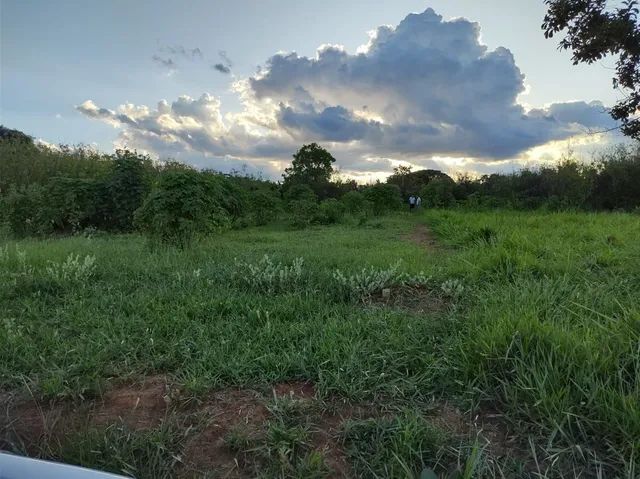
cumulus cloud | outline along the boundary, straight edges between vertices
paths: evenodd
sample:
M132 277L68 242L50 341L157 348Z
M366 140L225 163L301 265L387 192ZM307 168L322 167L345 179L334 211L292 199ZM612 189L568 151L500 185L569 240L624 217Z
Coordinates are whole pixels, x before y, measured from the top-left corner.
M579 126L595 126L610 122L601 104L580 102L527 112L515 99L524 89L524 78L508 48L500 48L490 51L479 42L480 25L464 19L445 21L430 8L420 14L410 14L395 28L380 26L371 36L369 43L356 54L349 54L340 46L327 45L320 48L314 59L292 53L276 55L270 58L263 73L250 79L250 85L257 98L269 98L280 102L279 122L283 128L295 128L298 136L335 138L335 122L326 117L338 107L341 130L339 141L361 141L387 154L463 155L497 159L512 157L533 146L571 136L581 131ZM301 116L306 120L292 124L291 119ZM377 120L364 122L362 117Z
M170 104L162 100L154 110L144 106L122 105L115 111L101 108L89 100L76 108L84 115L122 127L122 138L162 153L184 151L239 158L287 161L290 153L303 142L320 141L328 144L345 170L370 170L381 165L363 159L372 157L405 160L418 164L434 157L474 158L476 162L488 163L516 158L531 148L584 133L590 129L609 128L614 125L601 103L579 101L526 110L516 99L525 90L524 77L510 51L502 46L492 51L480 42L480 25L465 19L445 20L430 8L422 13L409 15L395 27L381 26L371 34L368 43L351 54L338 45L322 45L313 58L292 53L279 53L271 57L257 74L233 84L243 104L243 111L222 115L220 101L207 93L196 99L182 97ZM231 61L222 50L219 54L221 61L211 67L222 73L231 72ZM197 57L195 50L173 47L169 54Z
M220 99L206 93L197 98L182 96L170 103L162 99L154 108L126 103L113 110L99 107L90 99L75 107L77 111L90 118L100 120L122 129L116 146L134 148L167 157L176 157L206 166L221 164L230 165L236 167L251 157L254 164L269 172L281 169L277 159L287 158L296 146L276 131L255 132L252 128L252 123L239 116L229 115L225 123L220 110Z

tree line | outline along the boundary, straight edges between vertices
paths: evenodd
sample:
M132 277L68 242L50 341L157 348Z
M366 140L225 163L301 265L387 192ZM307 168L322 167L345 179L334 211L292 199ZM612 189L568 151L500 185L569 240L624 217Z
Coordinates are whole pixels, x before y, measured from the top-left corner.
M18 131L0 127L0 226L14 236L43 236L55 234L79 234L98 231L125 233L136 231L146 234L153 244L173 244L184 247L199 237L227 229L285 221L298 229L314 224L330 224L349 219L363 225L370 218L403 208L409 195L420 195L425 207L582 209L587 210L632 210L640 208L640 156L637 148L620 148L587 165L569 157L552 166L521 170L510 174L494 174L475 177L460 175L455 179L437 170L414 170L401 165L383 182L359 186L355 181L336 179L335 158L325 149L315 143L304 145L295 153L290 167L286 169L281 183L239 173L225 174L208 170L199 170L177 162L156 162L146 155L127 150L106 154L85 148L47 147L34 144L30 137Z

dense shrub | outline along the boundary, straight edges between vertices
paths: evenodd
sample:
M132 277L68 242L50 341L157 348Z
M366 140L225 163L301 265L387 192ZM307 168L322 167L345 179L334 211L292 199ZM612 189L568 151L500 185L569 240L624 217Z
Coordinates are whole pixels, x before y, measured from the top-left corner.
M397 185L400 189L401 198L407 198L411 195L417 194L425 186L435 179L452 179L441 171L429 169L415 171L411 171L411 167L400 166L394 168L394 173L387 178L387 183Z
M344 205L337 200L332 198L322 201L319 205L316 217L314 218L314 222L327 225L337 223L344 217Z
M249 197L250 210L253 222L257 225L264 225L276 219L281 209L281 200L274 192L266 191L259 191L255 192L252 192Z
M185 169L186 170L170 170L163 173L142 205L136 212L135 218L137 226L148 236L152 244L169 244L184 248L200 236L209 234L229 226L230 215L217 200L224 193L220 191L222 181L214 175Z
M489 208L500 207L530 209L543 207L554 210L590 209L595 210L632 210L640 205L640 191L636 185L640 183L640 150L636 147L619 147L614 151L604 154L593 164L582 164L570 155L562 158L557 164L534 169L525 169L509 174L492 174L473 179L467 175L459 177L453 193L457 201L468 206Z
M19 187L13 186L9 189L8 193L3 196L0 203L0 211L2 212L3 222L7 224L14 235L19 236L37 235L50 233L52 230L52 225L47 223L43 211L43 207L45 200L45 188L37 183Z
M79 178L53 177L46 186L46 202L41 207L41 213L47 224L54 232L76 232L88 227L103 223L105 219L100 215L104 214L103 208L104 200L103 193L104 189L101 183L91 179Z
M640 151L631 152L627 149L620 148L612 154L599 160L596 165L597 173L593 175L592 186L589 196L590 206L596 209L605 209L610 210L619 209L632 210L640 205Z
M14 129L10 129L0 124L0 141L12 141L18 143L33 144L33 138L18 130Z
M317 202L317 196L311 188L311 187L305 184L296 184L289 187L284 190L284 199L287 203L293 201L304 201Z
M0 140L0 195L6 194L12 185L19 187L35 184L44 185L53 177L57 176L64 177L98 179L103 178L108 174L110 167L110 157L96 152L91 149L83 147L72 148L64 146L53 148L12 140Z
M346 211L347 212L353 215L359 214L365 211L371 207L371 205L368 201L363 194L357 191L350 191L342 196L340 200L344 206Z
M105 181L104 188L106 192L106 202L103 206L106 222L105 226L109 229L119 231L129 231L133 229L133 214L142 204L150 188L150 179L147 172L151 169L151 161L149 157L126 150L117 150L113 159L112 170Z
M433 178L428 184L421 189L420 196L425 206L430 207L446 207L452 205L455 201L454 193L456 185L454 181L448 177Z
M368 187L364 191L364 196L371 204L374 215L380 215L400 207L402 203L400 192L400 188L396 185L390 184L377 183Z
M291 223L300 228L313 223L329 224L339 221L345 211L365 223L371 214L381 215L399 208L406 194L420 194L425 206L446 207L457 204L475 208L493 208L500 207L526 209L543 208L554 210L580 209L632 211L640 207L640 148L624 147L603 155L594 164L582 164L569 155L555 165L517 171L511 174L491 174L476 178L460 175L455 182L446 174L433 170L411 171L410 167L397 167L387 181L359 189L354 181L331 180L333 157L316 144L304 146L294 157L294 165L288 169L283 185L247 175L224 175L208 171L197 173L209 196L203 203L214 205L214 224L220 221L240 227L255 224L263 225L275 219L281 211L290 212ZM88 228L124 232L134 230L134 212L142 206L156 178L197 174L189 167L177 162L155 163L147 156L125 150L106 155L85 147L46 147L32 143L28 135L4 128L0 134L0 229L18 236L77 232ZM187 216L185 227L200 220ZM331 200L318 205L318 198Z
M310 226L314 220L314 219L318 217L319 207L315 201L303 200L295 200L288 203L288 208L290 212L290 224L296 228L304 228Z

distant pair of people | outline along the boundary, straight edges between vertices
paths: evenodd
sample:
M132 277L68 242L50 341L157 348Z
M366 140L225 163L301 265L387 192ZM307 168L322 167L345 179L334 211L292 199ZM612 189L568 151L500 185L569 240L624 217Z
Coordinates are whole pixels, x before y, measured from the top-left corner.
M420 207L421 203L421 197L412 195L409 198L409 209L411 210L415 208Z

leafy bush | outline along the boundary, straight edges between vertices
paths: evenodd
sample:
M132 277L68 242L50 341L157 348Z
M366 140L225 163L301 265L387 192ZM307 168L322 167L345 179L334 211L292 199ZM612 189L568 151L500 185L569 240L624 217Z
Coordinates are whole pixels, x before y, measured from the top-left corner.
M109 157L88 148L80 147L69 148L63 145L55 148L50 148L40 145L8 140L0 140L0 195L6 194L12 184L18 187L25 187L31 184L45 185L54 176L93 179L100 179L104 178L110 167Z
M285 189L284 193L284 197L285 201L289 202L294 201L302 201L317 202L317 196L311 187L305 184L295 184Z
M356 215L365 211L371 206L363 194L357 191L350 191L343 195L340 200L344 206L346 211L352 215Z
M169 170L163 173L142 206L138 209L135 216L136 224L146 234L153 244L169 244L184 248L200 236L213 233L229 226L229 213L217 202L219 195L225 193L219 191L220 183L215 176L188 169L182 170Z
M456 186L455 182L450 177L439 177L433 179L424 187L420 190L420 195L425 206L432 207L446 207L452 205L455 201L454 193Z
M612 154L607 157L600 159L596 166L597 170L590 193L589 203L595 208L611 210L618 209L632 210L640 205L640 190L638 186L640 182L640 150L632 151L624 148L620 148Z
M116 231L129 231L133 229L134 213L142 204L149 191L149 182L147 171L151 165L151 159L147 156L142 155L126 150L116 150L113 160L111 173L105 181L104 186L106 190L106 203L103 207L106 221L102 226Z
M465 290L464 284L460 280L456 279L451 279L444 281L441 285L441 290L444 294L444 295L454 299L460 298L463 294Z
M299 290L303 282L303 258L297 258L289 265L281 263L275 263L268 255L264 255L257 263L251 263L236 260L234 275L235 280L250 291L272 294L276 293Z
M335 199L328 199L323 201L319 204L318 211L313 221L325 225L337 223L344 217L344 205Z
M46 218L43 212L45 202L46 192L43 186L35 184L19 187L11 187L9 191L5 196L1 198L0 204L3 217L3 223L7 224L14 235L21 236L37 235L50 233L53 229L51 223L47 222Z
M294 228L306 228L318 217L319 207L315 201L301 200L297 200L289 202L288 207L291 212L290 223Z
M82 178L54 177L46 184L46 204L40 208L47 221L56 232L77 232L101 222L103 210L102 184L94 180Z
M272 192L259 191L251 194L250 199L250 204L252 219L256 225L264 225L276 219L281 209L281 203L280 199L276 194Z
M377 183L364 189L364 197L370 202L375 215L380 215L392 210L400 208L402 201L400 193L400 189L397 185L391 184Z

